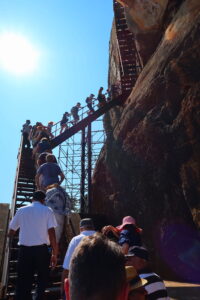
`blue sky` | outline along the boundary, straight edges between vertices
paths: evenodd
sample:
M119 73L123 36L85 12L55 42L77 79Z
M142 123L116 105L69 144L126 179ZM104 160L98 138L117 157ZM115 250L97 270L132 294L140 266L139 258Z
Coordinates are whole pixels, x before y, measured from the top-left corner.
M113 17L112 0L97 1L93 0L86 1L82 0L73 1L65 0L23 0L0 1L0 33L7 31L19 34L28 39L30 43L40 51L39 67L35 72L21 76L14 75L0 68L0 97L1 101L0 120L1 165L0 176L0 203L11 202L17 163L17 156L21 133L21 125L29 118L33 125L37 120L47 125L48 121L56 122L60 120L64 111L68 111L78 101L84 103L86 97L91 93L97 94L98 88L102 86L107 87L108 68L109 40Z

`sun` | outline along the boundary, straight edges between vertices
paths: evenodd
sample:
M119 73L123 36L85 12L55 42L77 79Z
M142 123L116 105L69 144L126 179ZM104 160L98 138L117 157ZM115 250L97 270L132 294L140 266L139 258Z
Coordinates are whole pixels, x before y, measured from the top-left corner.
M34 72L38 67L40 54L39 53L24 36L14 33L4 33L0 35L0 68L1 68L16 75L23 75Z

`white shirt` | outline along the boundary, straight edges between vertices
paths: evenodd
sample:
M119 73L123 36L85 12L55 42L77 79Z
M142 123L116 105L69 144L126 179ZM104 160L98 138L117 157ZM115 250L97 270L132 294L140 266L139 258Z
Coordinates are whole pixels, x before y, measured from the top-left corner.
M65 269L69 270L70 261L73 253L75 249L83 238L86 236L90 236L96 233L96 232L91 230L89 231L83 231L78 235L73 238L72 239L69 244L64 260L63 265L63 269Z
M44 205L37 201L34 201L33 203L27 206L23 207L18 210L16 214L13 218L10 223L9 228L15 231L20 228L19 237L19 245L30 246L40 245L45 244L50 245L48 233L48 229L55 228L57 224L53 211L48 207Z

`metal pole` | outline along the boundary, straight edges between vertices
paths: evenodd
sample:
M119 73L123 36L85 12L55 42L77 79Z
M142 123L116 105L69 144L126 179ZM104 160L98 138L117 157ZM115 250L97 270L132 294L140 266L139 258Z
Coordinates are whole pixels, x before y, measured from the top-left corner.
M91 179L92 163L92 159L91 161L92 156L91 139L91 122L88 126L87 145L88 143L88 213L92 212L91 211Z
M81 213L84 213L85 209L85 197L84 199L85 193L85 143L85 127L82 131L81 149L81 178L80 195L81 205L80 209Z

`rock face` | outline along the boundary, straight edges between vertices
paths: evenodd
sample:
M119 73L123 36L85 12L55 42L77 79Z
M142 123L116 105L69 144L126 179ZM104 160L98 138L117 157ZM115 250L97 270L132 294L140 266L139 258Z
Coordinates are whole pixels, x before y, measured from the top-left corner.
M92 212L108 215L110 224L119 224L125 215L131 215L135 217L138 223L144 229L144 240L151 253L156 270L167 279L182 279L190 281L200 281L199 267L200 239L197 229L200 225L200 61L200 0L194 0L145 0L121 0L125 5L126 17L130 30L135 33L137 48L144 66L142 71L131 94L123 106L114 108L105 116L104 121L107 137L107 141L102 151L93 176L93 195ZM120 63L115 50L116 36L113 32L111 36L109 82L118 74L117 67Z

